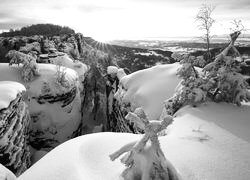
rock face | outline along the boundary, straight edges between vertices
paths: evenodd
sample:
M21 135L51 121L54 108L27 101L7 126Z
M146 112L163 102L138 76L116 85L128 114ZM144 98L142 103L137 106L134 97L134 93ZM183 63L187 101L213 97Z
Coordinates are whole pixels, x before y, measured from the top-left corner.
M60 56L60 54L53 52L52 49L54 49L67 54L73 59L79 59L82 52L83 40L83 36L80 34L73 34L69 35L65 35L48 37L46 36L37 35L26 37L27 36L7 37L4 38L0 37L0 62L8 62L8 60L5 56L8 52L10 50L16 50L27 54L32 52L39 56L43 54L49 54L50 57L55 57Z
M106 103L107 99L106 96L105 83L105 79L102 74L101 72L96 66L92 65L86 76L84 83L84 98L82 104L82 123L81 134L85 134L93 132L96 126L101 126L104 128L99 130L103 131L105 129L107 121L106 110Z
M78 129L81 123L81 103L80 92L78 86L79 85L77 73L73 70L67 68L49 64L38 64L40 75L30 82L24 83L20 76L20 68L16 66L9 67L8 64L0 64L0 80L7 80L16 81L26 85L27 91L26 95L27 97L26 101L30 112L31 120L29 127L29 144L37 150L49 151L65 141L78 135Z
M107 130L113 132L122 132L135 133L139 133L143 132L143 131L133 126L133 123L130 123L127 119L126 121L125 117L129 111L127 110L131 108L125 108L120 105L116 100L114 100L112 108L112 112L107 114L108 120Z
M1 125L0 134L0 162L6 167L18 176L27 169L30 165L30 155L29 150L27 145L28 135L28 127L30 120L28 109L26 104L23 98L23 94L25 90L25 87L19 83L7 81L0 81L0 127Z

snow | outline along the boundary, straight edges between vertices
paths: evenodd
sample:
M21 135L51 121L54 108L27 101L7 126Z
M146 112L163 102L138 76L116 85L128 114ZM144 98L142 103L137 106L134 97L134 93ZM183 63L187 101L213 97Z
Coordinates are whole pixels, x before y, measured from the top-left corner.
M208 122L214 123L224 129L228 131L236 136L249 142L250 144L250 133L249 129L250 125L250 103L243 103L243 105L239 107L235 105L226 103L211 103L211 102L200 106L197 108L191 108L187 106L178 111L177 116L183 113L183 111L187 113L187 111L190 115L195 116Z
M11 101L12 101L17 98L17 94L21 93L21 92L26 90L24 86L21 84L16 82L8 81L0 81L0 110L8 107Z
M39 72L42 75L30 83L26 83L25 85L28 85L34 95L38 96L41 92L42 86L43 86L43 82L47 82L51 85L52 89L51 93L55 95L60 94L62 89L54 85L56 76L55 74L57 70L57 66L52 64L38 64ZM0 66L0 81L7 81L5 80L11 81L15 81L24 84L24 83L20 75L21 73L21 69L19 66L15 65L10 66L6 63L1 63ZM68 68L63 67L62 70L65 71L65 77L67 81L71 84L73 84L78 77L77 73L73 70Z
M167 135L159 138L162 149L166 157L177 170L183 180L202 180L206 179L221 180L223 179L232 180L236 179L241 180L248 180L250 177L250 171L249 167L250 163L250 143L236 136L230 131L225 130L222 125L220 126L206 119L213 113L214 119L221 119L225 126L227 125L227 116L243 113L246 118L248 116L236 106L231 106L224 108L224 104L218 104L210 103L198 108L186 107L177 112L174 122L168 129ZM18 180L44 180L42 179L51 180L79 180L83 179L100 180L116 180L120 179L120 173L126 168L117 160L113 162L109 160L109 154L113 153L122 146L128 143L139 139L141 135L122 133L110 133L99 133L86 135L73 139L62 144L49 153L18 178ZM228 108L232 108L226 115L224 110ZM248 124L248 128L250 124L248 120ZM245 138L250 136L245 135Z
M117 72L117 77L120 81L125 75L126 77L126 74L124 70L125 69L119 68Z
M108 66L107 69L107 73L110 74L116 74L118 72L118 68L115 66Z
M247 120L248 112L242 112L242 110L236 106L230 105L226 108L224 104L209 103L197 108L193 108L188 106L183 108L177 112L173 125L169 129L168 135L166 136L167 142L167 146L163 146L163 150L169 159L181 173L183 179L211 179L215 180L228 179L232 180L235 179L246 180L250 178L250 171L249 167L250 163L250 143L245 140L250 137L249 136L244 128L240 130L244 131L244 137L238 137L234 130L230 129L226 129L229 120L228 117L234 117L238 115L240 120L241 119ZM241 128L241 121L234 125L236 129ZM250 123L249 119L246 125L250 128ZM217 125L217 120L220 120L220 125Z
M1 164L0 165L0 180L16 180L16 176L9 170Z
M179 62L174 64L158 65L147 69L138 71L133 73L126 76L121 79L121 84L125 90L124 96L122 100L123 103L131 103L132 108L143 107L143 108L150 119L158 119L162 111L163 105L163 101L173 96L176 87L180 81L176 74L178 68L180 68Z
M157 53L154 51L151 51L147 52L140 52L134 53L135 55L148 56L159 56L164 57L162 55ZM151 43L151 45L152 45L152 44Z
M82 83L84 81L85 75L85 74L88 70L88 66L79 61L75 61L75 62L66 54L62 56L58 56L54 58L50 58L51 63L58 65L59 65L72 69L76 71Z

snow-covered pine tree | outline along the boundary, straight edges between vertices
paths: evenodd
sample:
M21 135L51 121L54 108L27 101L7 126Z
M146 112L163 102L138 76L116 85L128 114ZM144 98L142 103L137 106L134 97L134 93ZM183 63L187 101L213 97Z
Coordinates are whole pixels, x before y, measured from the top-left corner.
M225 49L221 53L217 55L214 61L206 65L203 69L203 73L198 73L194 66L199 59L189 55L181 56L174 56L181 58L180 63L183 66L178 70L177 74L182 80L180 86L177 90L174 96L165 101L165 106L167 114L173 115L178 109L187 104L196 105L197 103L201 103L209 99L213 101L220 102L226 102L235 104L239 106L241 105L242 101L250 101L250 95L249 86L242 74L239 73L241 64L243 62L240 54L234 46L235 41L241 33L241 31L236 31L230 34L231 41ZM232 52L232 55L228 56L229 52Z
M202 77L194 67L194 64L198 62L197 61L196 57L192 56L188 55L178 56L181 58L180 63L182 66L178 70L177 74L182 80L179 87L173 97L165 101L165 106L168 113L168 114L173 115L178 109L184 105L189 104L195 105L198 103L203 102L206 100L207 92L206 80Z
M213 94L212 98L214 101L221 102L221 101L235 104L240 106L242 101L250 101L250 93L248 89L248 84L244 78L242 74L239 73L242 60L241 56L237 49L234 46L235 41L241 33L240 31L236 31L230 35L231 41L227 47L216 57L214 61L204 67L203 70L205 77L203 78L213 81L214 85L208 90ZM230 56L228 56L230 50L233 54Z

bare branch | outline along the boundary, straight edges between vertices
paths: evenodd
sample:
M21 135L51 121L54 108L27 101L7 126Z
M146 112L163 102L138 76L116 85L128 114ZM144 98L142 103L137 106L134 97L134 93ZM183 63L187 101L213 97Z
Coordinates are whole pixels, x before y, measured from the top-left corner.
M215 21L211 16L213 11L214 11L215 7L216 6L206 4L202 4L202 5L198 13L195 18L198 23L199 23L198 28L203 31L204 31L204 37L202 39L206 42L207 46L207 51L209 55L210 53L210 40L212 36L210 34L212 25L213 25Z

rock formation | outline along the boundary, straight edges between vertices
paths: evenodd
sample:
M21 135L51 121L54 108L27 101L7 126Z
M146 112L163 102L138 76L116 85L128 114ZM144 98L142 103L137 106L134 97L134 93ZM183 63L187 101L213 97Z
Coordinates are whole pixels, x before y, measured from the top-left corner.
M32 81L25 83L20 76L21 67L15 66L10 66L7 64L1 64L0 69L1 75L0 80L16 81L25 85L27 90L26 95L27 96L26 101L30 112L31 120L29 127L29 144L37 150L49 151L61 143L78 135L78 131L81 121L81 101L79 87L78 76L76 72L71 69L50 64L38 64L40 75Z
M23 94L25 90L25 87L19 83L7 81L0 81L0 127L1 125L0 134L0 162L6 167L13 172L18 176L27 169L30 165L30 157L29 150L27 144L28 136L29 138L28 131L28 127L30 120L28 109L26 104L23 98Z

